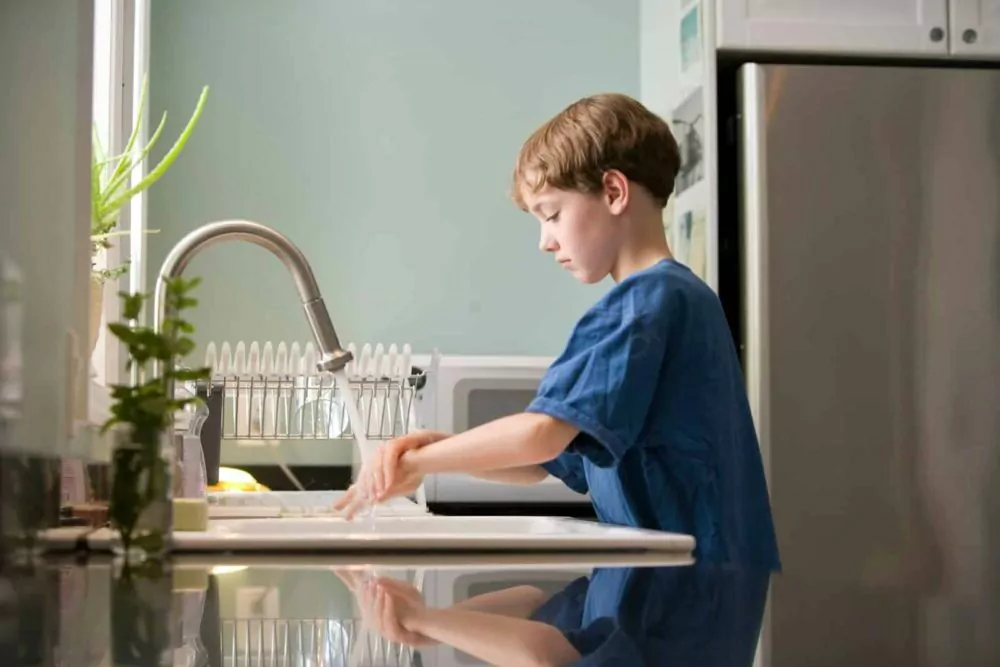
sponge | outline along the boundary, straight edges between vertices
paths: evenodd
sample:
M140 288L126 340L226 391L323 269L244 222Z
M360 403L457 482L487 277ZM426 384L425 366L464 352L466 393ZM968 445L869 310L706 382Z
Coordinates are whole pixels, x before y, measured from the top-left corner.
M174 531L206 531L208 526L208 504L206 498L173 498L173 515Z

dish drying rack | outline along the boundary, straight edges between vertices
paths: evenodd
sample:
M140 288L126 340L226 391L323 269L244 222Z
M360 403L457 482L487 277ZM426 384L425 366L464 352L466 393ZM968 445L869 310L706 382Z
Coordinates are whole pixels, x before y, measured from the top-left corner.
M349 399L357 407L366 440L384 441L406 434L414 427L423 427L417 407L429 377L436 374L441 354L433 352L428 368L414 368L411 364L411 348L365 344L359 353L354 343L345 348L355 357L344 369L347 386L333 373L315 370L319 356L313 343L264 343L239 341L236 345L210 343L206 348L205 365L211 369L212 378L207 391L209 397L221 391L221 439L247 441L357 439L345 400Z
M325 619L222 619L221 635L224 667L275 667L412 667L418 663L414 649L403 644L390 642L364 627L360 619Z
M188 391L202 395L209 407L200 435L211 484L217 479L222 441L235 441L242 445L270 445L274 460L298 491L293 493L294 500L279 492L210 493L210 514L213 518L282 515L323 515L331 505L330 491L306 490L278 454L278 446L285 441L356 441L361 461L367 459L381 443L425 426L422 414L433 415L433 408L422 410L420 404L433 392L427 381L436 376L441 354L422 355L420 367L414 367L410 346L364 344L359 351L353 343L346 347L353 357L340 374L317 370L318 353L314 343L236 342L208 343L204 365L210 369L211 380L187 387ZM415 492L415 502L400 497L406 506L386 508L391 516L427 513L423 486ZM347 401L356 407L363 437L357 438Z
M219 632L224 667L273 667L413 667L420 663L413 648L383 638L354 615L338 618L291 618L274 608L273 616L220 618ZM420 591L424 591L425 571L418 569L414 571L381 571L379 575L407 582Z

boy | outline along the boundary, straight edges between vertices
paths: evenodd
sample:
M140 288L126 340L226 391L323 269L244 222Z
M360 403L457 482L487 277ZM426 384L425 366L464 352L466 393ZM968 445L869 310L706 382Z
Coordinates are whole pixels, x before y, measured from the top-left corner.
M547 372L534 399L524 413L509 416L456 435L422 432L388 442L337 506L351 517L367 497L379 500L413 491L426 474L459 471L507 483L536 483L551 473L577 492L589 493L601 522L693 534L698 560L778 569L779 561L763 468L736 352L719 299L701 280L671 257L661 219L679 167L678 149L667 123L624 94L602 94L578 100L538 129L521 148L513 175L513 200L541 222L540 247L582 283L594 284L609 276L617 284L579 320L564 350Z

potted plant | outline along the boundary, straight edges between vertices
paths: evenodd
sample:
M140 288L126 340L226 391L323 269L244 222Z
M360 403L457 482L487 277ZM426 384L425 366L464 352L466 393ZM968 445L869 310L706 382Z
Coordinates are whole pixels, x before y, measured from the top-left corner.
M209 368L184 369L179 362L195 348L195 342L187 336L194 331L193 326L182 318L183 311L196 306L198 302L189 295L201 280L178 278L168 281L166 287L167 313L160 331L136 323L148 295L121 293L124 321L110 324L109 329L126 347L128 352L127 367L134 379L132 383L112 385L111 417L103 426L102 432L112 431L111 496L109 506L111 526L119 532L118 550L128 560L141 560L162 555L168 547L167 540L172 522L172 500L173 424L177 412L200 399L174 397L174 384L209 379Z
M98 268L98 255L111 247L112 239L129 234L127 230L117 230L121 210L135 195L147 189L167 171L182 151L201 115L207 98L208 86L203 88L192 116L174 144L159 163L142 179L134 185L129 185L132 172L150 152L162 134L167 116L165 111L148 144L138 151L136 144L141 126L148 86L144 79L135 123L123 153L110 157L105 154L95 127L93 137L91 176L91 258L92 262L89 313L90 352L93 353L100 327L104 286L106 282L117 279L128 270L128 263L115 267Z

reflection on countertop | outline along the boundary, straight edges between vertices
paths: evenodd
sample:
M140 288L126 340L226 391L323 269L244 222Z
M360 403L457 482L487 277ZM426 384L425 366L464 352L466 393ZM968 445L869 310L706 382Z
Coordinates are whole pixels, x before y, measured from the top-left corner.
M91 557L85 561L50 559L8 568L0 574L0 664L7 666L74 667L173 665L180 667L410 666L553 665L796 667L916 665L923 667L994 667L1000 663L1000 598L985 591L975 595L922 580L857 582L840 571L769 573L703 566L670 554L542 554L474 555L455 553L430 555L177 556L162 567L136 571L127 576L110 560ZM795 600L795 606L773 604L776 599Z
M45 561L7 571L0 581L0 650L4 664L76 667L107 665L175 665L181 667L254 665L432 666L513 665L725 665L750 667L753 662L770 576L694 565L688 560L665 555L591 556L473 556L330 558L325 557L196 559L177 558L168 563L126 572L112 560Z

